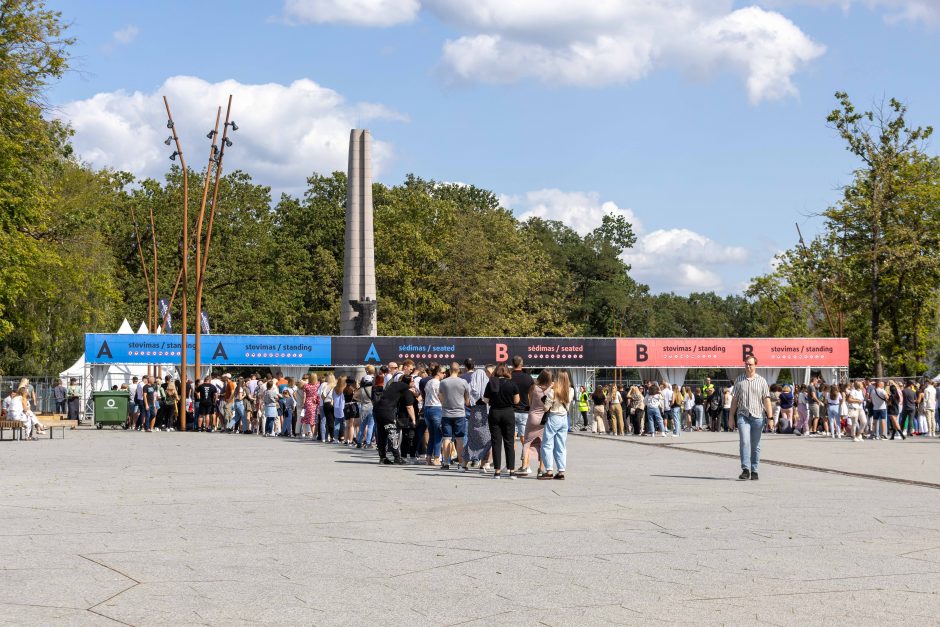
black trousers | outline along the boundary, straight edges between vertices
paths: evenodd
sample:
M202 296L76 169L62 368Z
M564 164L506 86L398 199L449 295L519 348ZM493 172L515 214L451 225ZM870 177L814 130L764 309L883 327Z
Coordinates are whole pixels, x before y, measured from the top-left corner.
M491 408L489 412L488 419L492 442L492 453L495 472L499 472L502 466L502 448L505 452L507 469L514 470L514 456L515 424L514 411L513 407L501 408Z
M395 461L399 461L401 458L399 447L400 434L396 422L377 419L374 428L377 449L380 460L387 459L388 452L391 452Z
M412 425L409 419L406 419L404 425L400 427L401 435L401 453L406 457L417 458L417 448L416 425Z
M334 434L335 420L333 402L324 402L323 407L325 417L326 435L326 439L323 441L328 441L334 438Z
M640 409L636 409L631 412L630 418L631 428L633 435L639 435L642 429L642 423L644 412L644 410Z

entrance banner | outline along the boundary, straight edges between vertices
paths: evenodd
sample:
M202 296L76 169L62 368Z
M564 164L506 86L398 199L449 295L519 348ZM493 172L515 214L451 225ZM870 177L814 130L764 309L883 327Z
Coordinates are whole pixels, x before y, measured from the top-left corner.
M508 362L515 356L521 356L526 367L610 367L615 363L616 347L613 338L588 338L428 337L386 337L334 336L332 347L332 364L339 366L347 366L385 363L407 359L420 363L437 362L445 365L455 360L461 363L467 358L472 358L477 365L492 364Z
M331 338L327 336L206 335L201 335L200 360L203 365L308 365L323 366L330 365L331 355ZM90 364L177 364L181 357L181 336L177 334L85 334L85 361ZM187 338L187 361L193 364L195 353L194 337L190 334Z
M616 342L616 367L673 367L704 368L742 367L745 358L751 354L758 359L759 367L847 367L849 362L849 342L846 338L652 338L618 338Z

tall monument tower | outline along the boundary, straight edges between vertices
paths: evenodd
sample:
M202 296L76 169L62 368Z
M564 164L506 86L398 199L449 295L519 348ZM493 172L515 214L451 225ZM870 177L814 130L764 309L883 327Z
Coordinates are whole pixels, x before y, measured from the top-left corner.
M374 250L371 159L371 133L364 129L352 129L350 134L346 210L343 296L341 304L340 335L376 335L376 296Z

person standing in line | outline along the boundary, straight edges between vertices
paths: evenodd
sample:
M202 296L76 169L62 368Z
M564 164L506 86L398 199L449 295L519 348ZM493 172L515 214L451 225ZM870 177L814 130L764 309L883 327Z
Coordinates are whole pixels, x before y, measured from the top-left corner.
M606 398L602 385L596 384L593 392L591 396L591 402L593 406L589 421L589 432L604 434L607 430L605 427L605 419L606 407L605 409Z
M830 437L836 439L841 439L842 435L841 426L841 410L843 399L840 388L838 384L833 383L829 388L829 391L826 397L828 425Z
M887 439L887 394L885 390L883 381L877 381L871 387L870 398L872 406L871 432L870 439L883 441Z
M582 420L581 431L587 431L589 427L589 420L588 416L589 402L590 395L588 394L584 385L580 386L580 387L577 399L579 412Z
M673 393L671 385L665 380L660 383L660 393L663 398L663 402L661 411L664 427L664 434L668 427L667 423L671 416L671 410L673 398Z
M570 383L568 372L562 369L557 374L553 385L548 388L540 399L546 409L545 429L541 455L546 471L537 479L542 480L564 480L566 471L567 414L569 405L574 395Z
M916 416L918 395L913 381L908 381L902 391L902 397L901 412L898 419L900 425L902 437L914 435Z
M529 396L529 411L527 420L526 431L523 444L521 469L515 473L519 476L527 476L530 472L530 455L533 449L539 460L537 477L544 475L545 461L541 455L541 451L544 440L545 423L547 419L547 408L542 399L551 387L554 378L550 369L543 369L534 384L530 387Z
M263 437L274 437L276 434L276 424L278 413L280 396L275 381L271 379L266 382L262 398L262 403L264 419Z
M623 386L618 386L615 384L611 386L611 392L609 398L609 403L608 420L611 434L621 436L625 435L623 414Z
M780 420L788 420L792 426L793 423L793 410L795 403L795 398L791 386L788 384L784 384L779 395Z
M682 417L684 398L682 391L679 385L673 383L671 391L671 397L669 400L668 409L672 422L672 437L680 437L682 426Z
M520 440L520 445L524 445L526 432L530 409L529 400L529 393L533 383L532 376L523 370L523 361L522 357L517 355L513 357L512 362L513 366L511 374L511 379L516 386L518 390L520 401L514 408L515 431L516 437ZM520 453L520 461L522 461L522 453Z
M731 414L735 417L739 433L739 452L742 471L738 478L740 480L759 480L758 469L760 455L760 442L766 416L771 416L773 412L770 389L765 379L757 373L757 358L749 355L744 361L745 373L737 378L734 384Z
M815 378L811 380L807 392L807 397L810 425L810 437L816 437L818 434L818 427L820 416L820 400L818 392L817 383Z
M902 402L901 387L892 380L888 380L888 391L886 404L891 433L890 440L895 440L896 435L900 435L902 440L906 438L899 424L898 419Z
M197 408L197 431L210 431L212 416L214 413L215 401L218 394L218 388L211 383L211 376L207 375L202 383L196 389L195 393Z
M641 436L643 429L645 410L645 404L643 395L638 386L632 385L627 396L629 400L631 433L634 436Z
M334 419L334 408L332 399L333 389L336 384L336 379L334 373L330 373L321 381L320 391L321 401L321 409L323 416L320 426L320 440L324 443L329 443L333 441Z
M373 413L374 403L373 399L375 386L375 367L369 364L366 368L366 373L361 380L356 392L356 400L359 406L360 420L360 424L359 431L356 438L356 448L369 448L374 432L374 418Z
M662 437L666 437L665 428L662 413L665 403L658 384L654 382L650 386L644 401L646 407L647 419L647 429L646 436L655 437L657 431L662 433Z
M437 364L432 364L429 371L429 375L423 389L423 417L427 427L428 439L426 455L426 465L437 466L441 465L442 419L442 403L440 397L440 386L443 375L441 367Z
M373 406L376 428L376 441L380 464L404 464L400 450L399 412L403 409L410 421L415 419L413 406L405 396L412 396L409 389L410 385L400 380L390 381L384 385L381 397L376 399ZM388 459L388 452L393 454L394 462Z
M731 415L731 407L733 396L732 387L728 386L723 388L722 393L722 430L728 432L734 432L733 418Z
M302 438L314 439L317 426L320 401L319 390L319 383L317 375L309 372L303 385L304 403L304 415L302 420L301 433Z
M488 423L491 435L494 472L494 478L500 479L502 466L501 447L505 450L506 458L505 462L510 480L515 478L514 444L515 440L515 413L514 409L520 402L520 396L518 388L512 380L510 370L505 365L501 364L495 368L494 375L488 383L484 391L484 397L489 403Z
M156 419L156 387L152 376L146 376L143 380L144 382L142 386L143 411L142 413L144 417L143 424L145 432L152 432L153 427Z
M221 394L223 422L226 430L232 430L235 424L234 413L234 406L236 385L229 373L224 373L221 378L222 386L222 390Z
M463 472L467 471L467 463L463 451L463 441L466 431L466 411L470 404L470 386L460 375L460 368L458 362L453 362L450 367L449 376L440 381L439 392L442 409L441 427L442 439L442 470L448 470L451 462L456 455L459 470Z
M346 377L340 375L331 391L331 401L333 413L333 422L332 429L328 429L329 441L332 443L337 441L342 443L344 435L343 429L345 414L345 397L344 392L346 384Z
M926 426L925 432L928 437L936 437L936 421L937 399L937 391L932 380L928 379L922 391L924 399Z
M682 389L683 392L682 397L684 421L687 426L686 429L690 432L694 430L694 417L693 413L694 403L694 395L690 386L684 386Z
M476 463L484 471L488 470L488 460L491 454L492 442L488 422L488 407L485 401L484 392L489 380L489 376L485 369L476 369L473 359L467 358L464 363L466 371L462 378L469 383L471 404L467 412L467 439L465 451L465 457L472 468Z

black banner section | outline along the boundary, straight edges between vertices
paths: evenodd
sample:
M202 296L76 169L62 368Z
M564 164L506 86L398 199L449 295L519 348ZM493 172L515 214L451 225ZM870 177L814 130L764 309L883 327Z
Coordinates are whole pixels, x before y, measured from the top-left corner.
M545 338L387 337L332 336L332 364L338 366L353 366L369 364L381 364L408 359L423 363L437 362L442 364L457 361L461 363L467 358L472 358L477 365L494 364L508 362L515 356L521 356L527 367L610 367L616 363L616 341L611 338Z

